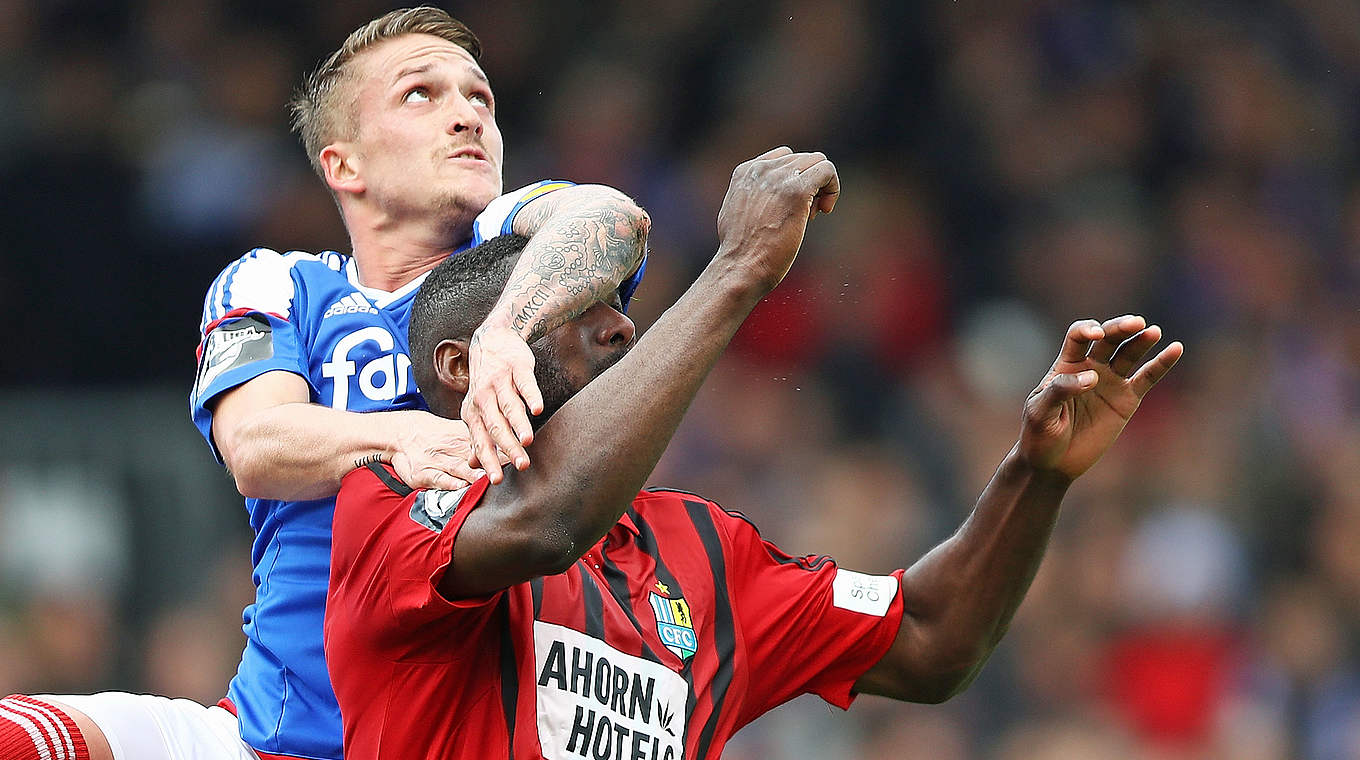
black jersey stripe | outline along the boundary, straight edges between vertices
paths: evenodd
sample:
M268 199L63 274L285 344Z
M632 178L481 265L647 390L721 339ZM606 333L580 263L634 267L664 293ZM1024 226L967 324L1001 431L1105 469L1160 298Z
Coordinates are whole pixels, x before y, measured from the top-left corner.
M683 598L684 594L680 584L662 558L656 540L656 536L649 524L634 508L630 506L627 513L638 529L637 546L644 553L651 557L655 565L655 574L657 579L673 591L674 596Z
M579 561L576 564L582 586L582 592L584 609L585 631L587 635L602 641L606 641L603 613L603 599L599 589L583 562Z
M377 462L370 462L366 466L392 491L403 497L410 495L414 490L397 478L382 464Z
M828 555L818 555L811 557L794 557L775 550L767 543L765 547L768 555L779 564L788 565L795 565L803 569L814 572L819 570L826 565L835 562L834 558Z
M702 495L692 492L674 488L657 486L658 487L647 487L642 490L647 493L657 493L664 494L668 493L686 496L691 496L703 500L707 500Z
M500 641L500 665L501 699L507 730L509 753L508 760L513 760L516 731L516 718L518 706L518 698L519 682L510 617L509 601L510 592L502 593L498 612L502 622Z
M721 541L707 504L686 499L683 502L708 557L714 584L714 615L713 638L718 666L711 684L711 696L712 708L699 736L697 758L707 757L733 676L733 672L736 647L734 617L727 591L725 558Z
M655 534L650 525L631 505L626 512L638 530L636 544L641 551L650 556L654 563L656 579L674 591L676 597L684 597L683 592L678 581L664 561L659 550ZM685 724L688 728L697 700L692 670L694 662L700 655L696 655L684 660L680 674L687 684L687 699L685 713Z
M535 621L540 618L543 595L543 591L544 581L542 576L530 579L530 585L533 607L533 614Z
M623 609L631 623L638 632L642 646L642 658L655 663L662 664L661 660L652 649L646 640L647 632L642 626L635 613L626 575L608 556L606 550L602 548L602 570L614 598Z

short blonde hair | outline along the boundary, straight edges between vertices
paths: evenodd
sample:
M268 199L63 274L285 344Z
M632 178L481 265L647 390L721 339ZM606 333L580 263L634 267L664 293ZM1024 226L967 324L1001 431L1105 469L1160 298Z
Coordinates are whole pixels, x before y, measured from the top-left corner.
M392 11L369 22L355 31L304 80L289 102L293 130L298 133L314 170L324 179L324 171L318 154L327 145L340 138L352 136L355 128L350 99L340 97L341 84L348 78L350 65L358 54L380 42L409 34L428 34L447 40L467 51L476 61L482 53L480 41L467 26L439 8L423 6Z

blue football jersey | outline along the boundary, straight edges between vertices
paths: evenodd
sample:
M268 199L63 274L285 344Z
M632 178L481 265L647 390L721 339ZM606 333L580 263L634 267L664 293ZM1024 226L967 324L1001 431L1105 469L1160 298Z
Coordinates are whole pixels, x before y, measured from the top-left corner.
M305 378L314 403L359 412L425 408L412 374L406 336L411 306L424 275L392 293L361 286L353 258L332 251L316 254L255 249L223 270L205 297L197 376L191 396L191 416L221 462L211 434L213 401L223 393L268 371L284 370ZM341 721L323 657L322 622L327 589L334 497L309 501L283 501L247 498L245 504L255 536L251 555L256 599L242 614L247 644L228 696L237 711L244 740L257 750L276 755L335 760L341 759ZM571 183L543 181L499 197L476 219L473 238L460 251L510 230L515 215L527 202ZM640 270L623 289L629 296L641 274Z

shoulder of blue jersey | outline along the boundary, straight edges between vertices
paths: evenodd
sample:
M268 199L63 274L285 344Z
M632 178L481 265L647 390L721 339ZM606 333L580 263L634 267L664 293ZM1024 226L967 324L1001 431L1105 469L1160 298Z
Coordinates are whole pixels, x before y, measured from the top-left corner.
M205 297L200 330L204 331L231 312L246 309L274 314L284 319L289 319L296 293L293 276L296 269L328 275L341 272L348 257L332 251L316 254L299 251L279 252L265 248L257 248L250 251L224 269L213 282Z

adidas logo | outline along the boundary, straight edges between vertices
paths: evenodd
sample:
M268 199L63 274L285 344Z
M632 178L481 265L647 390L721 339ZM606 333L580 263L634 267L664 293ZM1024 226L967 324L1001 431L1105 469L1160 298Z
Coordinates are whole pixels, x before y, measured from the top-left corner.
M360 293L354 292L330 306L323 314L322 319L337 315L361 313L379 314L378 310L371 305Z

